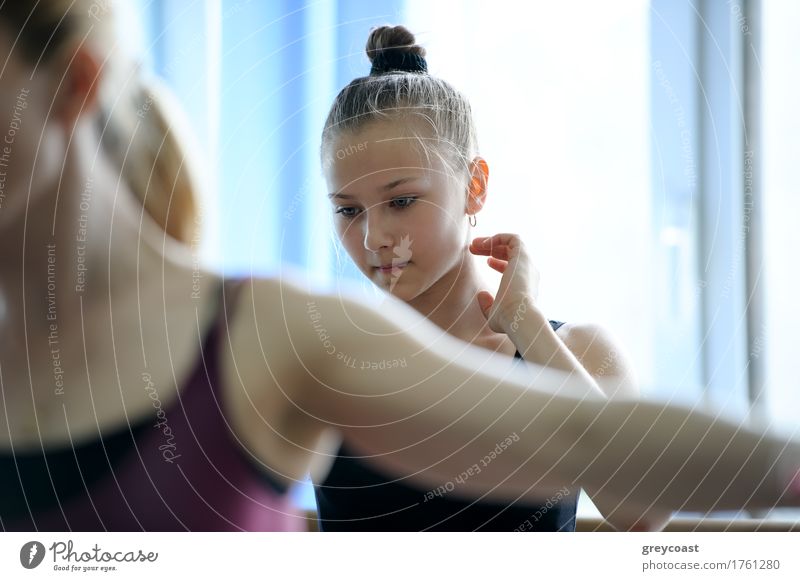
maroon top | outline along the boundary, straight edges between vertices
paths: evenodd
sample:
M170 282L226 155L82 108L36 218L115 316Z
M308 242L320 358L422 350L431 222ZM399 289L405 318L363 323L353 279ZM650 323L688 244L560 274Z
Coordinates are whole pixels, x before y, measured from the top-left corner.
M220 340L225 338L226 310L221 299L219 314L205 337L194 368L174 403L160 409L156 387L143 375L143 387L154 402L154 416L140 423L76 448L69 447L36 454L0 454L0 528L9 531L182 531L272 531L305 530L305 522L281 488L273 483L263 466L242 448L227 421L222 407L219 355ZM229 303L241 285L227 281L220 295Z

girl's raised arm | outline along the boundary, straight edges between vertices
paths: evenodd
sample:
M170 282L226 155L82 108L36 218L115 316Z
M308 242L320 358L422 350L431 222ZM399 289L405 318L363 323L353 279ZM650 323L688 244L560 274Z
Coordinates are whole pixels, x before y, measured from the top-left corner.
M234 330L234 345L256 344L258 356L237 367L248 398L232 396L239 427L267 463L274 457L263 439L283 439L285 445L319 451L329 427L337 429L350 445L387 472L409 477L421 488L434 493L512 499L521 494L538 502L567 485L588 486L622 502L633 519L656 509L702 511L799 505L800 495L789 490L789 477L800 465L800 443L709 414L649 401L607 400L553 369L501 365L493 354L451 338L403 303L389 299L379 313L343 296L313 296L286 282L255 281L238 306L240 323ZM285 413L265 430L256 418L275 418L275 410L283 404ZM282 433L275 425L293 426Z

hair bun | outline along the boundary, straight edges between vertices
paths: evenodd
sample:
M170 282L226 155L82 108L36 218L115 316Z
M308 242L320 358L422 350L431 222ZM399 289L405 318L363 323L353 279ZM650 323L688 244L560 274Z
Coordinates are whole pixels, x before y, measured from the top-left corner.
M425 60L425 49L417 44L414 36L406 27L399 25L397 26L383 26L372 29L366 45L366 53L372 65L370 75L378 75L394 71L427 73L427 64Z

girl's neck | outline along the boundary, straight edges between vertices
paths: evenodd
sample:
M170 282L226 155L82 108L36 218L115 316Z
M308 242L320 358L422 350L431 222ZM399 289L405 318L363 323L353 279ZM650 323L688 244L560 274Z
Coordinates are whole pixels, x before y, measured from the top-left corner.
M86 120L76 126L64 159L63 169L50 186L38 192L32 192L26 215L0 232L0 243L4 257L0 264L0 336L8 337L19 336L14 331L24 328L27 333L47 332L49 325L46 315L57 316L59 326L84 315L96 305L108 304L110 297L135 292L131 281L144 282L139 274L167 272L171 266L159 251L164 241L155 238L160 229L146 217L140 222L141 207L98 145L90 123Z
M464 341L495 350L509 351L510 343L505 336L494 332L490 329L477 301L477 293L486 288L466 247L462 258L455 266L428 289L407 303L419 312L451 335Z

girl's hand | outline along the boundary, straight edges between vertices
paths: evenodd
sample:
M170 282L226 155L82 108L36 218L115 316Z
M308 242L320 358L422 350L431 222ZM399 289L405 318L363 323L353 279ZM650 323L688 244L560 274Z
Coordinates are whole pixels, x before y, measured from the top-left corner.
M492 330L498 332L507 333L512 325L519 322L528 308L535 302L538 295L539 273L530 261L523 243L518 235L505 233L487 237L474 238L469 248L474 255L487 256L487 264L503 275L495 297L486 291L480 291L477 296L478 302Z

